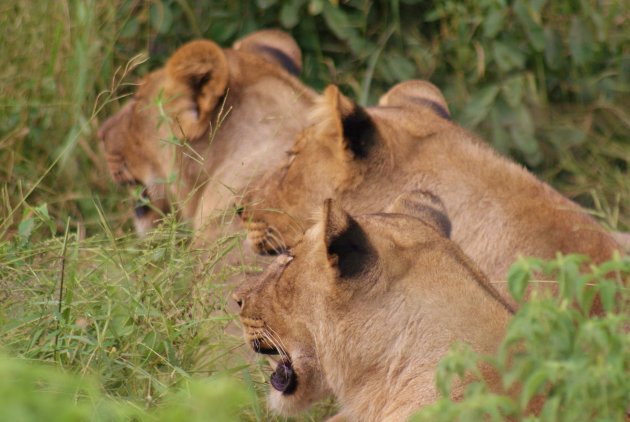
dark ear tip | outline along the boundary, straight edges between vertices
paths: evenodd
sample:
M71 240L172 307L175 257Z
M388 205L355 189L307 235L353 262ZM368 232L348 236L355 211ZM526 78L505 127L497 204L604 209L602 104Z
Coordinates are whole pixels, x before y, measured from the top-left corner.
M393 87L379 99L378 106L413 107L421 107L430 109L439 116L450 121L451 117L448 105L441 90L436 86L430 82L423 80L410 80L398 84Z
M235 50L247 51L259 55L269 61L277 63L292 75L297 76L302 72L302 53L295 39L288 33L279 29L264 29L252 33L241 38L232 45Z

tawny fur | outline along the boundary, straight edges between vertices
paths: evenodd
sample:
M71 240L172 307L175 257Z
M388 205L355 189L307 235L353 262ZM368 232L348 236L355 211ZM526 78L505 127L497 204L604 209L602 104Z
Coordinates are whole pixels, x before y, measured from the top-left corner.
M305 126L305 114L315 98L314 93L286 70L301 69L301 56L298 46L290 36L278 30L267 30L254 33L237 42L234 49L224 49L207 40L192 41L175 52L164 67L149 74L141 82L134 98L102 125L99 133L113 178L121 184L139 184L145 188L151 208L136 216L136 226L141 235L152 228L163 213L175 209L181 218L192 221L197 244L206 244L216 239L221 228L229 232L236 229L229 224L234 214L233 207L246 187L267 170L278 165L295 137ZM160 96L167 118L161 117L156 102Z
M290 413L305 408L326 392L326 384L341 404L340 418L351 421L402 421L422 407L439 399L435 379L436 366L454 341L465 342L480 353L494 353L504 333L512 311L468 257L446 236L443 211L423 192L411 192L396 200L385 213L361 216L354 220L332 200L326 201L322 217L304 236L287 255L280 256L261 277L244 284L233 296L241 306L241 317L248 342L260 341L289 355L297 376L297 389L294 394L285 395L271 388L271 404L277 412ZM360 264L359 273L347 276L342 271L344 259L356 259ZM481 373L496 392L500 390L499 376L482 366ZM342 237L353 246L345 249L332 246ZM454 390L454 399L462 395L464 385L458 383ZM350 235L353 222L357 223L363 235ZM273 342L259 335L264 330L274 333Z
M413 81L399 84L381 98L378 106L361 110L340 94L335 86L328 87L312 113L318 120L296 138L289 159L251 189L246 201L250 206L244 214L245 220L255 222L267 232L273 232L289 247L312 222L310 216L313 208L326 197L336 198L352 213L374 212L383 209L402 191L420 189L433 191L443 200L452 222L452 238L493 280L505 279L509 267L519 255L554 258L557 252L586 254L596 263L610 258L619 245L599 224L578 206L538 179L522 167L499 155L486 144L448 119L448 108L438 89L427 82ZM368 151L365 157L358 157L351 149L357 145ZM349 134L343 132L343 127L354 123ZM264 250L266 245L258 240L257 250Z

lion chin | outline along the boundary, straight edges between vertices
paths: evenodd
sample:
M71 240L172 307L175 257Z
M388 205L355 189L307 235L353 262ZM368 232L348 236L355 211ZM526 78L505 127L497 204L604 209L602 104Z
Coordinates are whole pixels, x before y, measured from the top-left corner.
M307 409L318 401L330 395L330 391L323 376L314 354L304 355L295 352L289 355L289 360L270 362L273 372L270 377L270 388L268 402L270 409L279 414L287 416L295 415Z

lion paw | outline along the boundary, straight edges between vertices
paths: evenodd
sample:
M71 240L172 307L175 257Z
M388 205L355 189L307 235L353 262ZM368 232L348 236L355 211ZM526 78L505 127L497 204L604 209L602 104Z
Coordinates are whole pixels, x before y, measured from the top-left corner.
M261 221L251 221L243 223L247 231L247 239L254 251L259 254L277 255L283 252L287 249L286 244L280 234L265 222Z

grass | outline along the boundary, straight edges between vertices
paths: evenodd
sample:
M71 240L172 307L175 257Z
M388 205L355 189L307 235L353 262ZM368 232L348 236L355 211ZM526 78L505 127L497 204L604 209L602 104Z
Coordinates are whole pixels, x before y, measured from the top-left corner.
M7 352L28 361L50 362L79 376L98 380L99 388L107 397L129 403L141 409L168 406L170 398L194 379L225 377L239 382L240 392L247 400L237 400L238 404L249 403L245 408L239 407L242 420L275 420L267 411L263 398L268 372L266 362L253 357L243 340L233 312L228 306L229 294L235 285L234 277L243 271L239 268L226 267L206 251L188 249L186 230L170 219L146 239L140 240L134 236L115 237L104 219L101 234L82 238L80 232L68 228L65 234L37 241L21 235L0 245L0 278L5 295L0 312L0 341ZM216 253L221 255L240 244L240 236L220 240L221 246ZM38 220L32 224L45 226L47 221ZM329 404L314 413L327 411Z
M78 419L96 419L94 403L102 403L102 416L156 420L159 410L173 416L188 404L199 409L235 409L228 397L238 397L239 420L283 420L270 415L264 402L267 365L253 357L245 347L229 304L229 294L244 268L225 266L218 258L239 244L239 236L222 239L210 252L190 249L186 227L169 218L147 239L138 239L132 234L130 197L111 182L94 134L100 123L120 106L138 76L159 65L183 41L200 35L226 44L259 26L288 26L305 51L305 80L319 88L333 80L367 103L401 77L432 77L445 91L457 119L466 115L466 107L485 81L478 75L471 79L461 63L470 61L461 47L489 48L483 41L453 40L470 24L477 27L479 15L464 22L453 2L442 2L450 17L439 24L428 21L419 29L406 2L385 2L377 6L388 13L378 22L368 2L350 1L344 10L296 8L301 25L292 22L289 8L274 2L227 1L198 4L184 0L137 1L133 0L62 0L54 2L27 0L0 5L0 37L3 41L0 71L0 340L5 356L0 359L0 373L25 381L12 391L0 375L0 419L16 420L10 402L28 399L30 391L45 379L72 402L82 404L75 409ZM562 192L590 208L602 223L613 229L630 229L630 184L628 180L629 153L623 140L630 136L630 120L621 95L580 103L574 86L567 85L564 101L551 103L558 94L538 85L536 95L545 97L531 108L545 161L533 169ZM335 411L330 401L296 420L318 420ZM483 123L474 128L500 147L489 124ZM432 30L446 39L443 46L435 39L427 44L425 34ZM624 9L618 13L619 29L629 16ZM566 128L581 127L588 136L584 138ZM43 412L55 410L56 398L52 398ZM502 151L524 158L509 145ZM609 61L615 65L627 59L614 57ZM539 67L532 71L554 78ZM576 76L586 73L585 68L575 68ZM72 417L60 412L59 421Z

